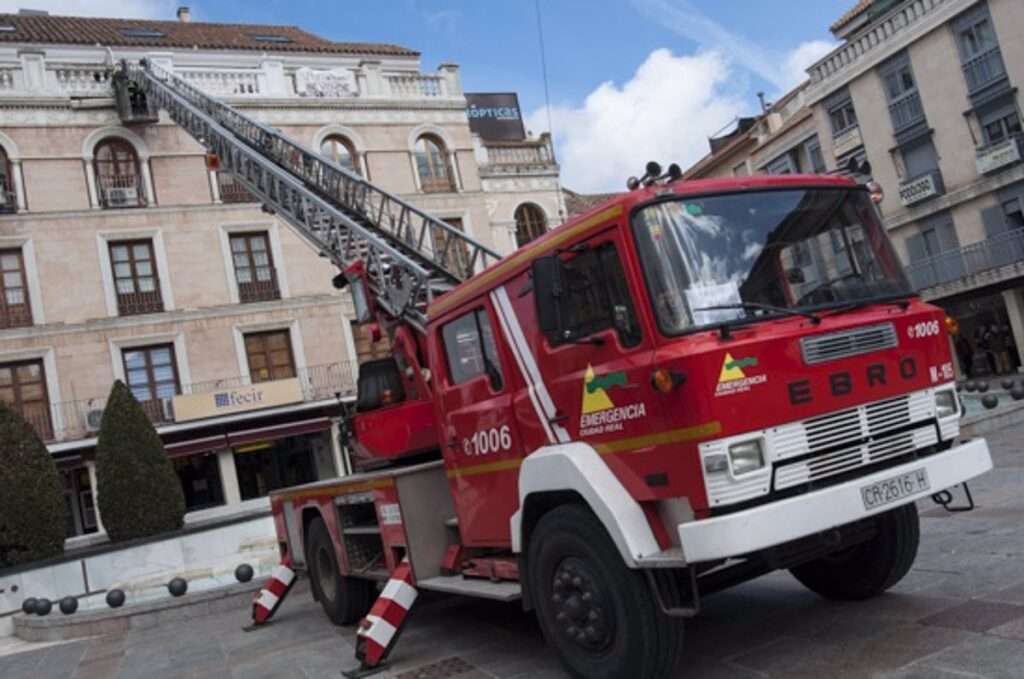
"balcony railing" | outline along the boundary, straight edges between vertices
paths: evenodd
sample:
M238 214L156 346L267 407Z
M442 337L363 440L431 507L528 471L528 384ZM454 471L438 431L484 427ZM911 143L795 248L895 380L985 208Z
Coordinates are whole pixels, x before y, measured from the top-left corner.
M175 70L176 75L208 94L219 97L239 97L258 96L262 95L260 80L263 74L262 70L246 69L206 69L180 68Z
M143 182L141 174L131 173L129 174L97 174L96 181L99 195L100 205L104 208L110 209L140 207L146 205Z
M540 171L557 171L558 167L549 133L544 133L537 139L509 142L479 142L475 150L481 174L519 174Z
M107 396L65 402L51 405L60 424L57 428L53 427L48 413L42 413L37 417L28 418L44 440L53 441L69 441L95 435L99 427ZM347 397L355 394L355 378L348 363L331 363L298 370L297 376L301 385L305 402L318 401L338 397ZM181 385L181 394L199 394L246 386L252 383L250 378L238 376L229 378ZM172 401L168 399L141 402L144 411L155 426L175 422Z
M890 104L889 109L894 129L898 132L924 120L924 113L919 93L915 91L911 94Z
M384 74L384 80L387 85L387 93L394 98L437 98L447 95L442 77L437 74L404 73L390 73Z
M151 292L123 293L117 293L117 300L119 315L124 316L152 313L158 313L163 311L164 307L161 294L159 290L155 290Z
M850 36L848 40L809 68L811 83L807 96L812 101L833 91L856 72L878 62L892 53L891 47L896 44L906 44L916 35L922 34L944 18L940 15L948 16L972 4L974 0L916 0L897 6L857 33Z
M951 283L964 277L998 270L1005 266L1016 265L1021 267L1024 274L1024 229L1014 229L1003 234L913 263L906 269L915 290L922 290L936 286Z
M977 150L976 160L978 173L982 175L996 171L1018 162L1024 157L1024 135L1014 135L1002 141L982 147Z
M969 60L963 64L963 68L969 91L973 94L1006 75L1006 71L999 46L997 46Z
M244 282L238 281L239 302L244 303L249 303L275 300L280 299L280 291L275 268L262 267L255 270L248 269L253 280ZM265 277L260 280L260 276Z
M31 326L33 323L30 305L28 303L20 304L4 304L0 303L0 328L11 328Z
M944 193L945 189L941 173L936 169L903 182L899 186L899 196L902 203L905 207L909 207L925 200Z
M255 203L260 201L235 179L233 175L219 170L217 174L218 189L221 201L224 203Z

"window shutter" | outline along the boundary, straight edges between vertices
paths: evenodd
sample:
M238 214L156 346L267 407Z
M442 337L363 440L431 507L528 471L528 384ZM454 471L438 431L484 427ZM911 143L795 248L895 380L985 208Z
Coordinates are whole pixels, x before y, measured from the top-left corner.
M982 219L987 237L992 238L1008 230L1002 208L1001 206L993 206L988 208L984 208L981 212Z
M938 237L940 252L946 252L952 250L959 249L960 245L954 224L951 219L936 224L936 232Z
M908 237L906 240L906 245L908 253L908 263L914 263L926 259L928 255L923 234L918 233Z

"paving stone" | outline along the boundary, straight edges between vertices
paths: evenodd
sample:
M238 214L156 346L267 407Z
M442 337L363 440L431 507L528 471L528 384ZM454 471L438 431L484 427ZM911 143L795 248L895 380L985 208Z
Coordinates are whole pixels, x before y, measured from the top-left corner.
M1024 617L1024 607L1010 604L977 600L973 600L945 610L921 620L921 624L946 627L981 632L994 628L1011 621Z
M1024 673L1022 666L1024 659L1024 642L989 636L984 636L940 652L911 667L915 669L930 670L934 669L960 673L960 677L983 677L987 679L1020 679Z

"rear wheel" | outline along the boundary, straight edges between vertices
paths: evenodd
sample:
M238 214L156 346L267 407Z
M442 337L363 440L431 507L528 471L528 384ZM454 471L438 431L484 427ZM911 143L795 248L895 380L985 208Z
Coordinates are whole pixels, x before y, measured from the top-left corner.
M891 588L908 573L916 557L920 538L919 519L916 506L912 503L889 511L874 518L876 533L870 540L791 569L792 574L806 587L825 598L841 600L860 600L870 598Z
M539 521L530 538L528 556L529 586L534 595L538 620L545 637L574 676L590 679L659 679L670 675L681 647L683 621L662 614L642 573L629 569L602 525L590 511L578 505L566 505L552 510Z
M312 588L316 597L329 619L336 625L346 625L354 623L361 619L369 610L373 600L373 583L367 580L342 576L339 570L332 540L323 520L317 516L310 525L307 534L307 563Z

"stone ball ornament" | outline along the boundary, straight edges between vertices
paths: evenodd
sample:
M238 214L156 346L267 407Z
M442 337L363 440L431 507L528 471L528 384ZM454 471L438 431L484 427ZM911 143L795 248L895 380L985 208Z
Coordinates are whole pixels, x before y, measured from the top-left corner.
M986 394L982 399L982 405L987 409L993 409L997 407L999 400L997 396L993 394Z
M969 380L965 383L964 387L967 392L975 392L977 389L977 382L973 380Z
M976 386L978 393L985 393L989 391L990 387L989 383L985 381L979 381Z
M51 600L44 598L40 598L36 600L35 613L40 616L47 616L51 611L53 606Z
M234 574L237 581L241 583L245 583L251 581L254 575L254 571L252 566L246 563L242 563L236 568Z
M1013 387L1010 391L1010 395L1013 400L1017 401L1024 400L1024 383L1022 383Z
M66 596L59 601L59 608L62 613L66 615L73 615L77 610L79 605L77 598L70 596Z
M170 594L175 597L183 596L187 591L187 581L179 577L173 579L168 583L167 587Z
M126 597L124 591L120 589L109 590L106 596L106 604L112 608L118 608L124 604Z
M22 604L22 612L29 615L34 614L37 603L37 599L34 597L29 597L24 600Z
M1008 391L1012 389L1014 385L1014 379L1003 379L1001 382L1001 386L1003 389Z

